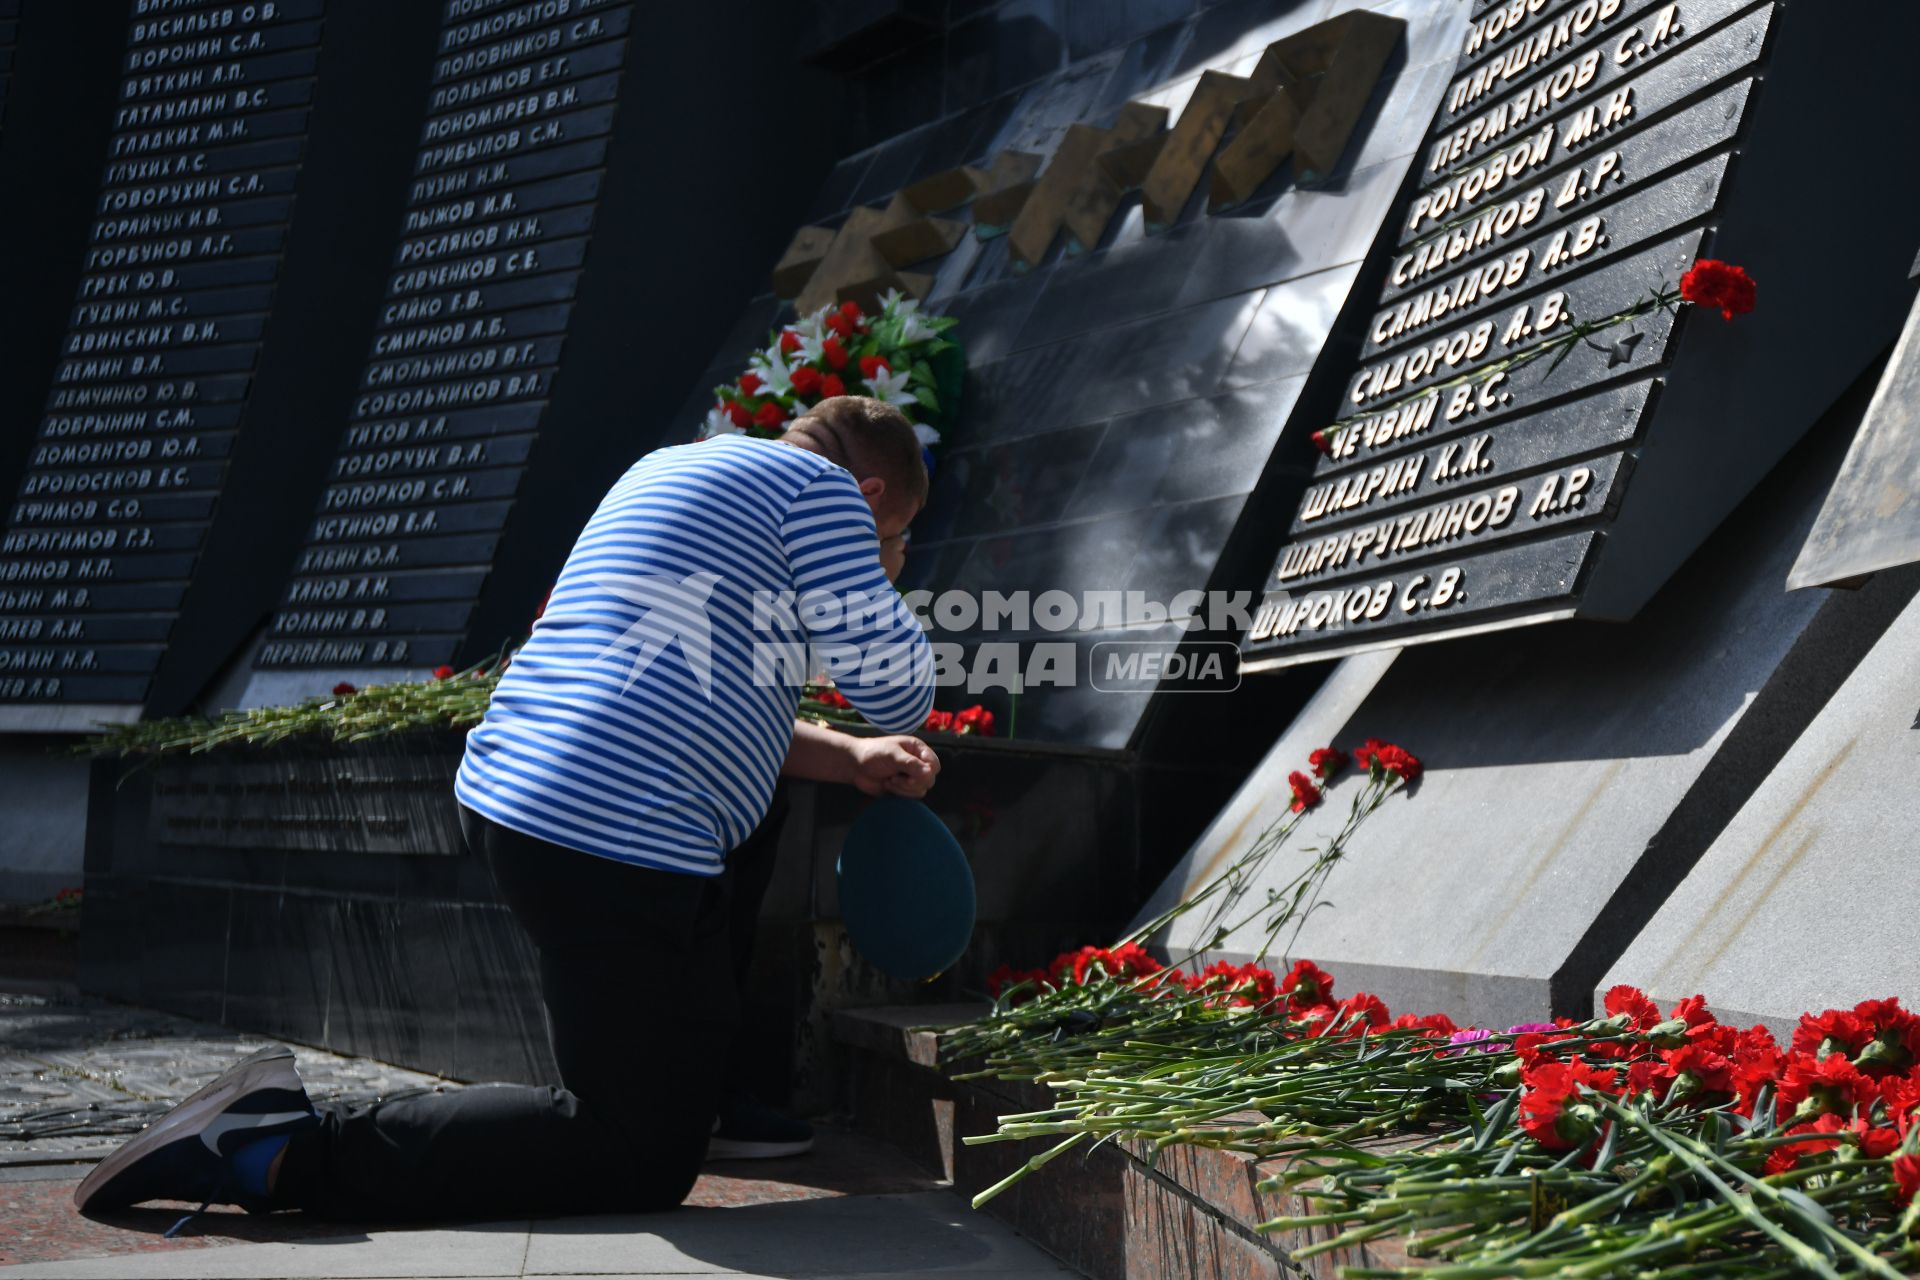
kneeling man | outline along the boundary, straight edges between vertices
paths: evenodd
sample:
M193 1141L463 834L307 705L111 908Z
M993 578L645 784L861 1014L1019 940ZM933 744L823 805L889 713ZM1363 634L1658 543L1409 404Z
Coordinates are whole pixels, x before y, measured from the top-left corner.
M728 856L765 813L778 774L853 784L870 793L925 794L939 768L933 752L914 737L857 738L794 722L799 684L823 657L850 702L880 728L904 731L922 724L934 693L930 645L891 587L883 556L926 500L927 476L911 425L895 408L843 396L822 402L776 442L730 436L649 453L620 478L581 533L542 616L468 739L456 786L464 832L535 948L560 1087L488 1086L365 1105L311 1106L284 1047L262 1051L230 1070L103 1161L75 1193L83 1212L158 1199L294 1208L343 1219L411 1219L652 1210L678 1205L694 1183L713 1129L739 1003L731 954Z

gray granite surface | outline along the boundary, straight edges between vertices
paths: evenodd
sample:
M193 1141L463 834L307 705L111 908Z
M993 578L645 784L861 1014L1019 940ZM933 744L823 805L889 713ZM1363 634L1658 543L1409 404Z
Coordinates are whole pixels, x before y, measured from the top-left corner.
M1784 1031L1801 1013L1891 996L1920 999L1920 881L1913 856L1920 823L1920 609L1919 599L1904 611L1600 984L1634 983L1663 998L1703 992L1725 1019L1762 1020Z
M1914 592L1914 579L1885 574L1862 591L1784 591L1784 580L1850 433L1846 413L1836 411L1639 616L1629 624L1558 623L1346 660L1173 879L1181 894L1200 886L1288 806L1287 771L1305 768L1307 751L1330 741L1348 749L1370 735L1403 744L1427 762L1426 777L1367 821L1325 887L1327 906L1307 920L1294 952L1331 969L1342 993L1370 989L1399 1011L1441 1010L1460 1020L1493 1025L1589 1011L1594 986L1787 752ZM1897 870L1911 840L1911 804L1903 830L1895 792L1913 793L1909 774L1885 751L1864 753L1863 780L1880 757L1882 796L1834 800L1832 813L1852 815L1833 847L1857 849L1857 876L1829 887L1840 895L1869 889L1868 866L1884 869L1876 910L1895 911L1904 882ZM1246 898L1256 903L1304 866L1304 852L1335 831L1356 781L1348 777L1257 878ZM1912 644L1904 684L1865 677L1886 699L1882 724L1913 723ZM1165 943L1180 954L1205 941L1212 922L1199 911L1177 921ZM1666 917L1670 936L1703 928L1704 899ZM1902 947L1891 917L1868 951ZM1231 957L1258 948L1257 928L1223 949ZM1743 847L1751 850L1779 818L1776 812ZM1684 964L1671 984L1696 989ZM1817 766L1783 776L1813 778Z
M247 1054L274 1040L107 1002L0 994L0 1165L93 1160ZM411 1091L461 1087L434 1076L300 1046L295 1057L302 1078L315 1101L367 1101Z

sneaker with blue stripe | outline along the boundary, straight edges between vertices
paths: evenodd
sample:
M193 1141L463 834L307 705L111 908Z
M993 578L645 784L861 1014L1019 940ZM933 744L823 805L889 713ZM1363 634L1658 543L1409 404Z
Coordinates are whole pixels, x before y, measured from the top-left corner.
M249 1055L177 1105L100 1162L74 1192L74 1203L82 1213L101 1213L152 1200L235 1204L255 1212L268 1208L265 1196L243 1189L231 1161L237 1150L261 1140L315 1128L320 1121L296 1071L292 1049L275 1045Z

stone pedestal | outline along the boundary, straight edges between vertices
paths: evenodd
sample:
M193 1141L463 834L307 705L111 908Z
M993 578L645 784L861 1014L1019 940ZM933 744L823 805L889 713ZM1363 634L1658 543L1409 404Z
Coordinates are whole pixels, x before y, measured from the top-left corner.
M1663 998L1703 992L1724 1020L1764 1021L1784 1032L1801 1013L1891 996L1912 1000L1920 990L1920 951L1913 946L1915 921L1920 918L1920 879L1912 859L1915 835L1920 829L1920 789L1912 784L1920 755L1920 600L1910 603L1601 981L1633 983ZM1920 573L1910 569L1882 575L1886 592L1914 592Z
M533 954L482 864L463 848L451 783L462 743L455 733L400 735L352 746L300 742L150 762L96 761L87 829L86 914L80 983L90 993L462 1079L552 1080ZM842 1066L828 1026L836 1009L979 992L991 969L1113 934L1161 870L1142 865L1141 812L1176 791L1192 806L1216 804L1204 776L1143 768L1131 755L934 736L945 769L929 803L968 851L979 887L979 920L969 954L935 985L893 983L859 958L838 918L835 864L847 831L867 801L851 788L794 782L760 919L739 1049L762 1096L777 1102L790 1087L802 1111L828 1107Z
M1910 596L1913 586L1887 575L1858 592L1784 592L1784 580L1878 375L1871 371L1634 622L1620 625L1574 623L1482 636L1370 658L1383 672L1348 659L1173 879L1184 893L1202 884L1288 806L1285 772L1306 767L1306 752L1329 741L1348 748L1370 735L1400 743L1427 761L1428 774L1410 794L1395 797L1364 826L1324 891L1330 906L1309 918L1294 952L1330 969L1342 994L1370 989L1397 1011L1444 1011L1459 1020L1499 1024L1588 1011L1594 987L1793 745ZM1303 850L1334 830L1356 780L1349 777L1265 869L1245 900L1253 904L1304 866ZM1201 924L1192 916L1175 924L1165 945L1180 954L1200 940ZM1231 955L1258 948L1257 925L1229 944ZM1885 715L1913 714L1913 697L1894 697ZM1680 912L1668 932L1691 933L1695 916Z

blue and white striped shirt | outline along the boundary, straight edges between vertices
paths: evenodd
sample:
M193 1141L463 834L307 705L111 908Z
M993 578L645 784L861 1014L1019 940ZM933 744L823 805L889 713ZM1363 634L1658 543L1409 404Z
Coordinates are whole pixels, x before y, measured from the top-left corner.
M884 576L871 509L847 470L794 446L731 435L652 452L635 463L607 495L577 540L543 614L500 682L484 720L470 732L455 786L460 802L509 828L576 850L665 870L711 876L763 816L791 741L800 683L825 666L852 704L872 723L897 732L919 727L932 704L933 664L929 642Z

